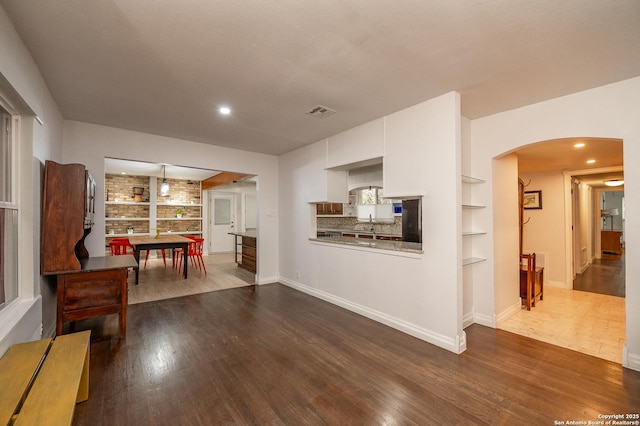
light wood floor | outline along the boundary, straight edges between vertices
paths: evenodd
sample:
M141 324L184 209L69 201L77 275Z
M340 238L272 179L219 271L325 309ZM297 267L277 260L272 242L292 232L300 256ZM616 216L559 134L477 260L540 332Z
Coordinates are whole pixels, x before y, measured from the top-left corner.
M139 284L135 286L135 273L129 272L128 286L129 290L128 297L129 305L133 304L177 297L245 286L254 284L254 274L238 267L234 261L234 253L215 254L204 257L207 273L197 269L190 264L188 268L188 277L185 281L172 266L172 261L170 257L170 251L167 251L167 266L165 267L162 258L157 259L149 258L146 268L140 269ZM140 262L144 266L144 259Z
M622 362L622 351L625 341L625 298L582 291L556 288L547 286L544 290L544 300L536 302L536 306L529 311L522 309L498 327L501 329L618 363Z

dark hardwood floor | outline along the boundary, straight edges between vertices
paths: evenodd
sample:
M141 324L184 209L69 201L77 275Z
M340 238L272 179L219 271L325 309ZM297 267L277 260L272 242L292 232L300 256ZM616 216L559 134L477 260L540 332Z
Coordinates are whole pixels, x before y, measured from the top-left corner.
M625 260L624 255L611 255L603 254L601 259L597 259L590 265L586 271L581 274L577 274L573 284L573 289L614 296L625 297Z
M388 424L411 425L553 425L555 420L598 420L598 414L640 413L640 372L625 369L614 363L499 330L476 325L467 328L468 350L459 356L358 315L279 284L259 286L245 287L129 306L127 339L117 340L117 316L78 321L76 330L92 328L89 400L77 406L73 425L365 425Z

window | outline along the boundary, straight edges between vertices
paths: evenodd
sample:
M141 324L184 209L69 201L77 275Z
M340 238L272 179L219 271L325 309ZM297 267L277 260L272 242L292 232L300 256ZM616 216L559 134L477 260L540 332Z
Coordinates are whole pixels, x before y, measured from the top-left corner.
M383 198L383 188L377 187L369 187L356 190L357 198L357 205L383 204L387 204L392 202L391 201Z
M12 115L0 106L1 121L0 126L0 310L18 297L18 208L15 201L14 186L16 171L14 165L14 133L12 129Z

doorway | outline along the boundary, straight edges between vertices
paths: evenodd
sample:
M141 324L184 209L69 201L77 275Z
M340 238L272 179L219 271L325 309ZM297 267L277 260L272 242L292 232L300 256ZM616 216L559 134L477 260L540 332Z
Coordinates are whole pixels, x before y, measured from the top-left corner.
M594 292L574 290L574 276L580 280L589 271L592 280L608 280L606 275L593 273L599 270L601 220L598 194L604 186L605 173L622 173L622 140L589 138L580 140L568 139L542 142L527 146L508 154L516 154L518 158L518 174L529 184L528 191L539 192L544 201L540 209L526 211L528 223L525 227L525 252L541 253L545 269L544 300L536 303L536 307L529 311L516 309L515 314L499 324L499 328L557 345L569 348L620 363L625 339L624 323L625 319L625 297L598 294ZM599 161L600 170L595 168L584 170L587 156L578 149L586 146L596 148L593 155L619 153L618 158L610 156L610 163ZM616 269L621 275L620 279L624 284L624 264ZM606 327L614 322L620 323L615 330ZM564 165L556 164L560 159L569 163ZM577 172L563 172L563 170L576 170ZM585 191L577 193L578 186ZM591 351L596 346L600 349L596 352ZM600 312L603 306L607 307L605 312ZM604 325L598 322L604 318ZM599 185L593 182L599 179Z
M226 253L234 251L234 236L228 233L236 231L235 225L236 221L236 199L235 194L211 191L209 199L209 253Z

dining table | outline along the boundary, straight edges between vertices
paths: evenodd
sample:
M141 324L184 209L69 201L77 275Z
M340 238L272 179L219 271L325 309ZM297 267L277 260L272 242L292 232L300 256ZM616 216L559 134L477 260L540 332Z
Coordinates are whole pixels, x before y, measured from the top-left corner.
M140 252L146 250L171 249L183 249L183 253L188 254L188 246L193 240L180 235L172 235L162 234L160 235L136 235L128 237L129 243L133 246L135 259L138 264L138 268L135 268L135 284L138 285L139 281L139 276ZM187 259L184 260L184 279L187 279L188 263Z

